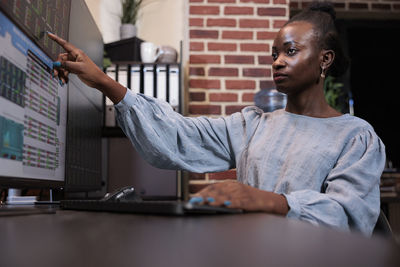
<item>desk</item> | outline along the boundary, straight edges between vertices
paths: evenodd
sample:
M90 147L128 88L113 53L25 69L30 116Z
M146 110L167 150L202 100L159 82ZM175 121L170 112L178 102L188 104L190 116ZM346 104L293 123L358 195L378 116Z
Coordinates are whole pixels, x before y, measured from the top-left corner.
M357 234L344 233L321 227L316 227L307 223L267 214L253 214L177 217L85 212L59 210L54 214L47 214L7 217L0 217L0 266L137 266L141 267L176 266L216 266L221 267L230 266L312 266L400 266L399 247L393 243L378 237L369 239Z

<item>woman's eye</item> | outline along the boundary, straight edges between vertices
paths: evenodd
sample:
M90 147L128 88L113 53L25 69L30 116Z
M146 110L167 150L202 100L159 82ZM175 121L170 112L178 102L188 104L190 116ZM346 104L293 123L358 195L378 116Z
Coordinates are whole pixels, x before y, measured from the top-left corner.
M274 62L277 58L278 56L278 54L276 53L272 53L272 55L271 55Z
M287 54L291 56L292 55L294 55L297 51L297 50L293 48L289 48L291 49L288 49Z

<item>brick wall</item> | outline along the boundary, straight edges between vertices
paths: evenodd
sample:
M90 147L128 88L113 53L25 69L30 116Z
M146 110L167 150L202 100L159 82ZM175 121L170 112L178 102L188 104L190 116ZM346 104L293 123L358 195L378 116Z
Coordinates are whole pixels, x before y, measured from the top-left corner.
M287 21L289 14L289 0L189 0L189 91L189 101L188 108L189 116L205 115L210 116L225 116L241 110L243 107L254 104L253 99L255 93L263 88L274 88L271 75L271 48L274 37L279 28ZM207 183L229 179L236 179L235 169L227 172L207 174L191 174L191 192L196 191Z
M189 0L189 62L188 91L189 99L188 108L189 116L205 115L210 116L225 116L241 110L243 107L254 104L253 99L255 93L261 89L274 88L271 75L271 47L275 34L288 19L291 12L295 12L306 7L312 1L290 0ZM400 15L400 0L372 0L368 1L358 0L351 1L334 1L336 10L340 13L352 12L357 14L364 13L368 18L369 13L380 14L385 18L385 14ZM237 178L235 170L231 170L227 172L207 174L190 174L190 192L195 192L209 183Z

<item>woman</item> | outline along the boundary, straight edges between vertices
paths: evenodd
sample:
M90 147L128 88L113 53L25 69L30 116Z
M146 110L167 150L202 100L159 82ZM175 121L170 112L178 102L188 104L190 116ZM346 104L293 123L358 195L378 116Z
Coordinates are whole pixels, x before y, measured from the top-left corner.
M278 110L271 113L264 113L256 107L246 107L240 112L224 118L186 118L174 112L168 104L147 96L133 93L108 77L81 51L53 34L48 35L68 51L60 55L54 71L63 82L67 82L69 72L74 73L89 86L99 89L115 103L118 122L137 150L149 163L161 168L182 169L194 172L214 172L237 168L238 182L227 182L210 185L198 193L190 200L199 204L220 205L252 211L261 211L284 215L320 225L327 225L345 230L354 229L367 235L371 234L380 210L379 182L385 161L385 147L370 125L363 120L348 114L341 114L326 103L323 91L323 85L326 75L338 76L346 72L347 62L341 50L334 25L334 11L331 5L325 3L313 5L290 20L278 33L273 45L273 76L278 90L288 95L286 110Z

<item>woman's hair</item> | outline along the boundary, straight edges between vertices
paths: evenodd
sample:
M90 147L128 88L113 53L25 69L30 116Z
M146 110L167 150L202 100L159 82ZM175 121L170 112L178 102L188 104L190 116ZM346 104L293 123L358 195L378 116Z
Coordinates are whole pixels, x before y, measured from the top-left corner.
M344 74L348 68L349 62L343 51L337 30L335 26L336 13L332 4L328 2L312 2L307 9L302 11L291 18L285 25L289 24L296 21L305 21L314 25L314 29L319 47L326 50L333 50L335 53L335 57L333 63L327 71L327 75L330 75L334 77L338 77Z

